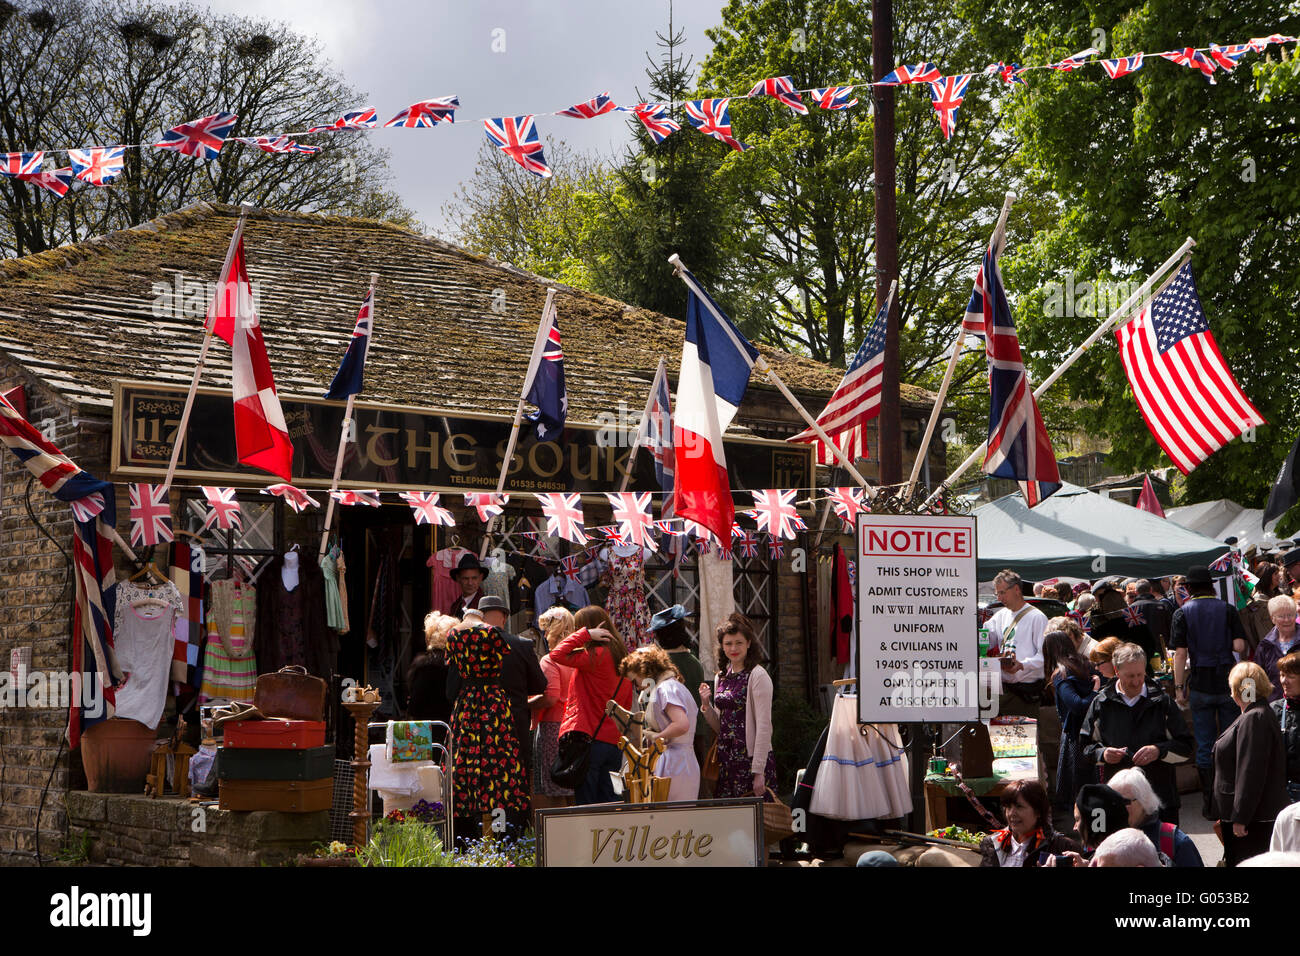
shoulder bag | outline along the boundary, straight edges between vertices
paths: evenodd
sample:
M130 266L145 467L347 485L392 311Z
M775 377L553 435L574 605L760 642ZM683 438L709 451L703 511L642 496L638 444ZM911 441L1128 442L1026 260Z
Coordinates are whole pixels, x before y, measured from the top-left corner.
M607 711L598 723L593 734L577 731L570 731L562 735L557 742L557 755L549 770L552 781L558 786L568 789L574 789L587 779L591 746L608 716ZM613 697L616 700L625 678L620 678Z

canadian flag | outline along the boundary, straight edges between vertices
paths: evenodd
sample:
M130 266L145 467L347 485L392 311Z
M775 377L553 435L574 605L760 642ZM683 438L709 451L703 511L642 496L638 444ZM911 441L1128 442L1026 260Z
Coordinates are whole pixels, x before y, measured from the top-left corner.
M278 476L287 482L291 481L293 449L277 393L245 266L241 221L232 239L231 247L207 321L208 330L232 346L232 383L237 454L240 462Z

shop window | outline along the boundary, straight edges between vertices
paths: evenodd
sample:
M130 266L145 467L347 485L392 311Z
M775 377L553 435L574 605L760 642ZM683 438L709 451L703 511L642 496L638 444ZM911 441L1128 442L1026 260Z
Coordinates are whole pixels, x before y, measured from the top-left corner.
M183 529L197 536L205 552L205 578L209 581L229 578L232 568L239 568L247 579L254 580L261 568L277 552L277 543L283 539L283 520L281 502L255 493L237 495L240 506L241 527L226 529L202 527L209 510L204 496L187 493L182 502Z

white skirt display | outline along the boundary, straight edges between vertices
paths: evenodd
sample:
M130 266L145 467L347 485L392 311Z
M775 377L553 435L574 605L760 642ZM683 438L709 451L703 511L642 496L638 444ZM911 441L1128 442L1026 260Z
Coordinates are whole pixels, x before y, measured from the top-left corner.
M861 733L857 721L857 696L840 695L835 698L825 752L819 766L809 809L811 813L831 819L850 821L900 817L912 811L907 758L903 750L889 742L898 740L898 728L895 724L867 725Z

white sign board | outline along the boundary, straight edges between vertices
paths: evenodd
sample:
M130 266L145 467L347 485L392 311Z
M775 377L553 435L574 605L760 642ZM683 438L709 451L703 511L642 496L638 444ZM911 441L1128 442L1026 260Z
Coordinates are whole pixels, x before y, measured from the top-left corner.
M752 798L739 800L706 800L668 804L611 804L536 811L539 865L550 867L752 867L765 865L765 849L761 800Z
M976 520L969 516L916 516L860 515L858 526L858 685L859 719L864 722L964 721L977 719L979 712L976 543Z

